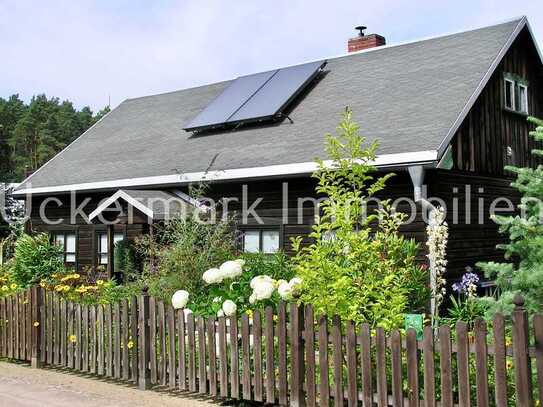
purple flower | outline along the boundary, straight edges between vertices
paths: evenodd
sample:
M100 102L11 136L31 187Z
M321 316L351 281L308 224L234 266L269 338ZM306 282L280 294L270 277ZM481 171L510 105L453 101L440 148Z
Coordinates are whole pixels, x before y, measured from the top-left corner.
M475 293L479 279L478 275L472 272L466 272L462 277L460 283L453 284L452 289L460 294L467 294L471 296Z

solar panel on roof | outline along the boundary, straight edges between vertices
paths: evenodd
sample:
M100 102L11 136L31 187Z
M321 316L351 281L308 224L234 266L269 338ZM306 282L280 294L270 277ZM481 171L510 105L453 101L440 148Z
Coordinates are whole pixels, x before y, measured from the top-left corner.
M215 99L190 122L184 129L188 131L208 127L212 127L223 124L261 87L278 71L276 70L269 71L240 77L235 80Z
M290 67L281 69L268 81L242 106L228 119L227 123L257 120L263 120L281 113L291 100L296 97L315 76L324 64L324 61L319 61Z
M200 130L249 122L260 121L278 117L292 100L312 81L327 61L318 61L237 78L214 100L185 127L186 131Z

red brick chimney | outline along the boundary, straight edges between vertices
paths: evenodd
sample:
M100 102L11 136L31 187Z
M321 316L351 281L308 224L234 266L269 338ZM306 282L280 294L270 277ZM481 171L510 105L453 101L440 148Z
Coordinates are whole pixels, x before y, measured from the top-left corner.
M366 35L363 31L367 28L364 26L358 26L354 28L359 31L359 35L356 37L348 39L348 52L354 52L362 50L376 47L381 46L386 44L386 41L384 37L377 34L372 34Z

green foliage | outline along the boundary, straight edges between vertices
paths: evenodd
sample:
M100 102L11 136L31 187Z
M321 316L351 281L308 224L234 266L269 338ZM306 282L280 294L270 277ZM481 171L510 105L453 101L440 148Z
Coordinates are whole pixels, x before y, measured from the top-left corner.
M447 311L448 317L443 320L446 323L452 327L453 329L458 321L462 321L468 324L469 330L473 329L475 320L480 317L484 317L486 308L484 304L474 297L467 297L463 298L461 297L455 298L454 296L450 296L451 304Z
M202 276L205 271L235 257L236 251L234 230L230 221L219 221L215 224L199 222L191 217L186 219L173 219L157 230L155 237L147 236L141 238L137 244L139 252L146 261L147 268L139 280L140 286L148 286L150 294L168 301L176 290L183 289L191 293L203 292L204 288ZM155 265L153 269L147 267L151 258L153 257Z
M11 266L11 272L12 280L20 287L25 288L37 283L55 273L61 273L65 271L62 249L51 242L47 234L42 233L35 235L22 235L17 241L15 245L15 251Z
M261 301L251 304L249 299L253 291L250 286L251 280L255 277L261 275L266 275L275 280L290 280L294 275L287 256L282 251L274 254L252 253L245 253L240 256L245 262L241 276L232 280L228 279L220 283L205 286L201 291L194 292L190 292L191 296L188 308L199 315L206 316L216 316L222 305L225 300L232 300L236 305L238 314L259 308L262 309L268 305L273 305L277 304L280 298L276 290L270 299ZM216 263L215 268L221 265Z
M314 304L316 313L341 316L345 320L370 323L373 327L380 326L388 329L402 325L405 311L409 308L409 296L417 292L417 298L412 302L417 309L427 301L427 272L415 263L417 244L399 235L398 230L405 218L404 214L394 212L388 202L382 202L382 209L366 214L368 199L383 188L391 174L376 178L371 174L374 170L370 163L376 158L377 143L367 145L364 138L358 134L359 127L352 119L351 112L347 110L339 127L337 136L326 135L326 151L331 164L318 160L318 169L312 176L318 180L317 192L329 198L321 206L322 216L310 235L315 242L305 247L301 247L301 237L292 241L296 255L293 260L295 274L303 279L301 302Z
M478 264L488 278L495 279L499 298L495 300L491 298L482 299L488 307L488 316L498 311L508 314L513 310L513 298L518 292L525 297L525 306L530 313L541 312L543 308L543 176L543 166L539 165L535 168L505 167L516 175L516 179L512 184L522 195L519 207L521 214L514 216L496 216L494 220L500 225L500 232L509 234L509 243L497 246L505 251L505 259L514 261L509 263L503 263L491 262ZM535 118L527 119L536 126L536 130L529 133L537 141L543 141L543 121ZM537 156L543 156L543 150L533 150L532 153Z
M126 278L133 276L136 272L136 262L135 251L131 241L127 239L123 239L115 244L114 253L114 272Z
M23 179L26 170L34 170L38 168L64 147L84 132L109 110L109 107L94 115L90 108L85 107L78 111L73 106L71 102L67 101L60 102L59 98L48 98L44 95L38 95L32 98L28 105L19 99L18 95L13 95L7 99L0 98L0 181L14 181Z

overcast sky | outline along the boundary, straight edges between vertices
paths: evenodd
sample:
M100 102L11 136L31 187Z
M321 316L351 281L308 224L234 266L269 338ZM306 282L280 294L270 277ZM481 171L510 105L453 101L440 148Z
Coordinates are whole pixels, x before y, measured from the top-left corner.
M447 1L425 0L399 0L383 2L356 1L241 0L151 1L146 0L104 1L46 1L0 0L0 98L16 93L26 100L35 94L42 93L73 101L78 108L89 104L94 110L106 106L110 96L112 108L126 98L171 91L200 85L272 68L345 53L347 39L355 34L353 27L361 24L369 27L368 32L382 34L391 44L493 24L522 15L527 15L538 40L543 46L543 3L539 0L463 0Z

